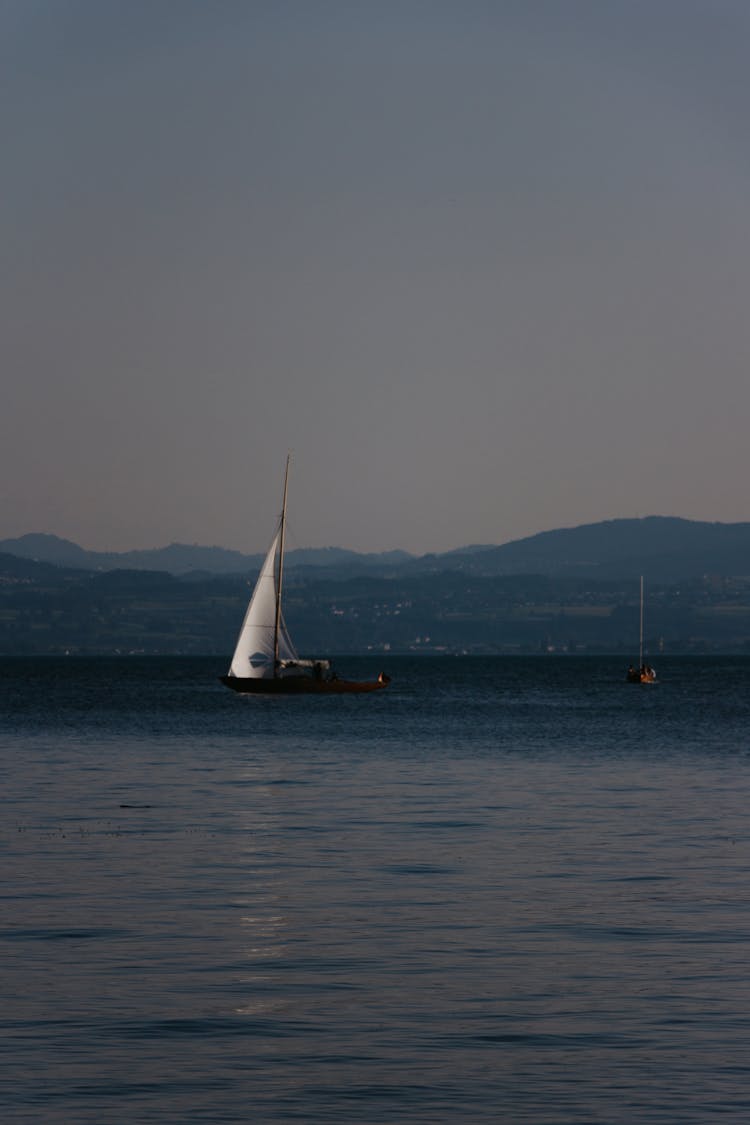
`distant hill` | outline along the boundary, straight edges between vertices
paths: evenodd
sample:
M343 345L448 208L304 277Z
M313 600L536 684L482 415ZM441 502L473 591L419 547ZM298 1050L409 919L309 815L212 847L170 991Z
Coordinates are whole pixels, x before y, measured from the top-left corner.
M90 570L104 571L117 569L162 570L175 574L181 574L196 570L202 570L212 573L232 573L259 566L263 556L246 556L239 552L218 547L208 547L173 544L163 548L122 552L100 552L87 550L68 540L51 534L33 533L16 538L0 541L0 552L38 561Z
M651 580L678 581L710 574L738 576L750 576L750 523L726 524L687 520L675 517L650 516L638 519L619 519L545 532L500 546L463 549L443 555L425 556L412 564L414 568L438 570L450 569L485 576L532 574L609 579L644 574Z
M64 568L57 564L26 558L22 556L0 551L0 583L7 585L13 583L41 583L47 581L58 584L69 574L80 575L80 568Z
M364 554L338 547L299 549L287 553L287 565L290 570L311 571L339 579L358 576L395 577L450 572L486 577L526 574L599 579L624 578L645 574L650 581L676 582L709 575L750 576L750 523L727 524L687 520L675 517L651 516L638 519L619 519L548 531L498 546L478 545L416 558L403 551ZM162 548L119 553L87 551L71 541L46 534L31 534L0 541L0 552L32 560L95 571L130 570L166 571L174 575L253 575L262 563L263 555L249 555L215 546L173 544Z
M52 564L100 571L128 569L139 570L160 570L179 575L200 572L211 574L232 574L256 571L263 562L263 554L246 555L238 551L215 546L190 545L174 543L162 548L116 552L101 552L86 550L69 540L45 533L31 533L17 538L0 540L0 553ZM287 565L328 568L345 566L394 565L410 559L408 552L391 551L380 554L362 554L339 547L293 549L286 554Z

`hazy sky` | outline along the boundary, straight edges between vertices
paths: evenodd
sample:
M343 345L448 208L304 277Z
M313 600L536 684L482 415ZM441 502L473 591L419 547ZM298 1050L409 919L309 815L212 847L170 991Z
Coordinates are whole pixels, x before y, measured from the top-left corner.
M279 508L284 460L291 449L290 545L431 551L473 543L499 543L547 529L622 516L658 514L727 521L746 520L750 388L750 3L736 0L0 0L2 164L0 271L3 386L0 432L0 537L47 530L100 550L148 547L183 541L262 551Z

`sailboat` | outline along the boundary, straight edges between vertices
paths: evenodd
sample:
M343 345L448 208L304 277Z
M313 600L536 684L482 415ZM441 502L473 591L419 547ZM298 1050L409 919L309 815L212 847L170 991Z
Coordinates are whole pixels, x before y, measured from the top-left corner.
M337 693L362 693L386 688L391 678L382 672L375 680L359 681L341 679L332 671L330 661L322 659L310 660L299 658L283 619L282 600L287 500L290 460L288 455L285 469L282 510L277 528L250 599L227 675L221 677L221 682L236 692L260 694Z
M632 663L627 672L626 681L630 683L656 683L656 674L654 669L644 662L643 653L644 619L644 585L643 576L640 576L640 626L638 667L633 667Z

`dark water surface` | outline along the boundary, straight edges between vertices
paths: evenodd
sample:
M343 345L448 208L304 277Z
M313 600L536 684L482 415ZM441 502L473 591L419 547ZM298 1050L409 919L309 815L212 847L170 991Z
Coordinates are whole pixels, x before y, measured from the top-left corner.
M242 698L216 683L225 663L210 658L0 661L0 759L2 770L0 961L0 1117L5 1122L494 1122L642 1123L750 1121L750 845L750 659L662 659L658 686L625 685L623 661L576 658L387 660L394 682L386 692L362 697ZM381 664L342 660L341 672L376 674Z

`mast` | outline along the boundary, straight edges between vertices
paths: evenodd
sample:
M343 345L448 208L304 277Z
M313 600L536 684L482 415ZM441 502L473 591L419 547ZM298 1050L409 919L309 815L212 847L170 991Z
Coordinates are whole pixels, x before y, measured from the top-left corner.
M644 611L644 594L643 577L641 574L640 581L640 624L639 647L639 669L643 668L643 633Z
M279 660L279 641L281 618L281 604L285 542L285 534L287 499L288 480L290 463L290 455L288 453L285 472L282 509L280 521L280 538L278 560L278 573L276 595L276 607L274 629L274 676L278 674Z

